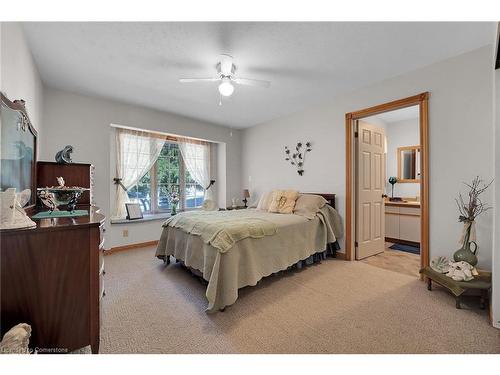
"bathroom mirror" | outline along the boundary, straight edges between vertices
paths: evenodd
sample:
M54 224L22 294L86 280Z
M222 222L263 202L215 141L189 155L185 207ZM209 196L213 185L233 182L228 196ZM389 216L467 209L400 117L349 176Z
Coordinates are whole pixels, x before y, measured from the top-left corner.
M0 92L1 99L0 110L1 125L0 130L0 190L4 191L9 188L16 188L17 193L25 189L31 189L31 198L27 204L27 208L36 204L36 183L35 174L36 154L37 134L30 121L26 111L24 101L20 100L11 101Z
M420 183L420 146L406 146L404 147L400 147L397 149L398 171L398 183Z

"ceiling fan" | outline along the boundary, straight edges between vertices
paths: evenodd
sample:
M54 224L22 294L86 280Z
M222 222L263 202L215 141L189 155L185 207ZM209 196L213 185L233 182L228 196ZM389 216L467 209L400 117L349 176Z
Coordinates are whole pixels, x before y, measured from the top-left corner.
M232 95L234 91L234 84L239 84L243 85L256 86L266 88L270 87L270 81L235 77L236 67L233 62L233 57L226 54L220 54L220 62L216 65L217 77L209 78L182 78L178 80L182 83L203 82L216 82L220 81L218 88L218 90L221 96L228 97ZM219 105L223 104L220 100Z

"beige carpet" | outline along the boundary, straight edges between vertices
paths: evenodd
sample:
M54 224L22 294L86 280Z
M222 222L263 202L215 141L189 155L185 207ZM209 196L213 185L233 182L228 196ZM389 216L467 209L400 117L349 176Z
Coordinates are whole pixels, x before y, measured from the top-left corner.
M103 302L103 317L101 335L101 353L500 353L500 331L490 326L486 312L478 309L475 300L471 300L471 307L457 310L453 298L442 290L427 291L425 285L414 277L382 269L360 262L329 260L303 270L265 279L257 286L240 290L240 299L224 312L211 315L204 313L206 303L202 284L178 265L163 266L162 262L154 258L154 248L118 252L106 257L105 296Z

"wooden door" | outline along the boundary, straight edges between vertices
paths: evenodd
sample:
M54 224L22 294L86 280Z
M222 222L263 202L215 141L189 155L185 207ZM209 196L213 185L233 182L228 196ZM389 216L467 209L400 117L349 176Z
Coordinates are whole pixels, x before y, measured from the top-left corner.
M360 120L358 122L357 155L356 194L356 259L362 259L383 252L385 247L385 214L383 196L384 192L385 170L384 144L385 140L385 132L383 128L380 128Z

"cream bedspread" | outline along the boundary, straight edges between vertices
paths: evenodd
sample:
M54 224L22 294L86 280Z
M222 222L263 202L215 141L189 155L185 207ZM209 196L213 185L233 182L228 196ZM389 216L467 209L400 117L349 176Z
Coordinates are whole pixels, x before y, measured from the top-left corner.
M190 234L201 236L204 243L211 245L223 253L231 249L235 243L249 237L254 238L261 238L267 235L274 235L277 231L277 225L271 221L265 219L261 213L263 211L251 210L237 210L233 211L198 211L184 212L174 216L166 220L163 225L164 227L168 226L178 228Z
M308 219L302 216L291 214L276 214L254 209L241 210L217 213L229 217L234 214L234 218L258 218L274 223L276 227L276 234L257 238L248 237L235 242L229 251L223 252L209 244L204 242L201 236L190 234L181 229L170 226L164 226L155 256L171 255L184 262L186 266L199 270L208 284L206 291L208 302L207 312L214 312L234 303L238 297L238 289L250 285L255 285L260 279L271 274L285 269L299 261L307 258L311 255L326 248L327 244L335 241L342 236L342 228L338 212L326 204L318 213L314 219Z

